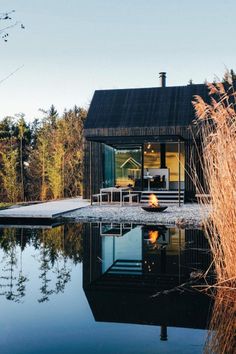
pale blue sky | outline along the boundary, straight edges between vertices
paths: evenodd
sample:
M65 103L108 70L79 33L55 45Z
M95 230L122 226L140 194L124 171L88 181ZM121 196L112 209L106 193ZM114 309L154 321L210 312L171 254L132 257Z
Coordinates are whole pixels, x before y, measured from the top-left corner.
M20 112L24 112L29 120L40 115L38 108L47 109L53 103L60 112L75 105L88 106L95 89L137 87L150 87L159 86L158 71L167 71L167 85L185 85L191 77L194 83L201 83L206 79L210 81L217 75L222 78L226 66L235 69L236 41L236 27L235 22L236 0L207 0L203 1L177 0L161 1L157 0L7 0L1 0L1 11L16 9L14 17L24 23L26 29L22 30L15 28L11 31L8 43L0 42L1 63L0 70L0 80L20 66L25 66L0 85L0 118Z

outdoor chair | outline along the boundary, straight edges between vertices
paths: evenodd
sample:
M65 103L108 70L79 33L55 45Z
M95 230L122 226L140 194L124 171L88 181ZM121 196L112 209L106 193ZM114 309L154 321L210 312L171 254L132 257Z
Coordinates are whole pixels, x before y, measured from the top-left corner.
M128 200L126 201L130 203L128 204L133 204L134 199L136 198L136 202L139 203L139 194L132 193L128 193L130 194L123 195L123 205L125 204L125 200Z
M95 203L94 199L97 200L95 201L101 205L103 201L104 196L107 200L106 200L109 204L110 198L109 193L97 193L99 194L94 194L92 195L91 204L93 204L93 200Z

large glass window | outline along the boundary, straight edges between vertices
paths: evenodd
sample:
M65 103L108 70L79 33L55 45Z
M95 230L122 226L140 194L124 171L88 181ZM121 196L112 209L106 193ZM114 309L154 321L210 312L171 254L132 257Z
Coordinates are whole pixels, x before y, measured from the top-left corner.
M142 166L141 162L142 156L141 147L134 149L115 149L115 181L116 185L123 187L124 186L131 186L138 187L138 185L141 185L141 174Z
M179 167L180 169L180 181L184 182L184 165L185 161L184 156L184 144L180 142L180 154L178 151L178 143L170 143L166 144L166 166L169 168L170 172L170 182L178 182L179 178Z
M151 168L160 168L160 163L161 165L160 158L160 144L158 143L146 143L148 144L144 144L144 169L148 170Z
M151 142L144 144L143 157L144 155L143 166L144 168L142 176L142 147L132 147L124 146L116 148L104 145L104 178L103 187L118 186L122 187L131 186L138 190L144 189L153 190L178 190L180 180L180 188L184 190L185 160L184 143L182 142L154 143Z
M177 190L179 181L181 189L184 189L184 173L185 169L184 164L185 164L184 143L182 142L179 143L179 148L177 142L169 143L153 143L152 142L144 144L144 181L143 183L144 189L161 190Z

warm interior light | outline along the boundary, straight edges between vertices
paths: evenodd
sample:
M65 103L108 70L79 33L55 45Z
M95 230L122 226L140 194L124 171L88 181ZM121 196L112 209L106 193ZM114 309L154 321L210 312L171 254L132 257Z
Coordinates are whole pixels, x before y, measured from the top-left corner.
M152 144L148 143L147 148L148 149L150 149L151 145Z
M152 193L149 197L149 206L153 207L157 207L159 206L159 202L157 197L153 194Z
M150 230L148 234L149 239L150 243L154 244L157 240L159 236L159 232L158 231L154 231Z

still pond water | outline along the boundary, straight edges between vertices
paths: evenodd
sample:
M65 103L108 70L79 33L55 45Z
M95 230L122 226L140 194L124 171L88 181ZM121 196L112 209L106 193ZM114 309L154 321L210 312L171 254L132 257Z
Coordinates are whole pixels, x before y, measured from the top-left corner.
M206 334L206 328L209 318L210 299L189 289L184 291L180 285L192 281L199 270L203 271L209 267L210 255L206 239L200 230L182 230L155 225L114 224L102 223L56 225L52 227L24 228L6 227L0 229L0 349L0 354L55 353L67 354L78 353L129 354L170 353L189 354L202 353Z

